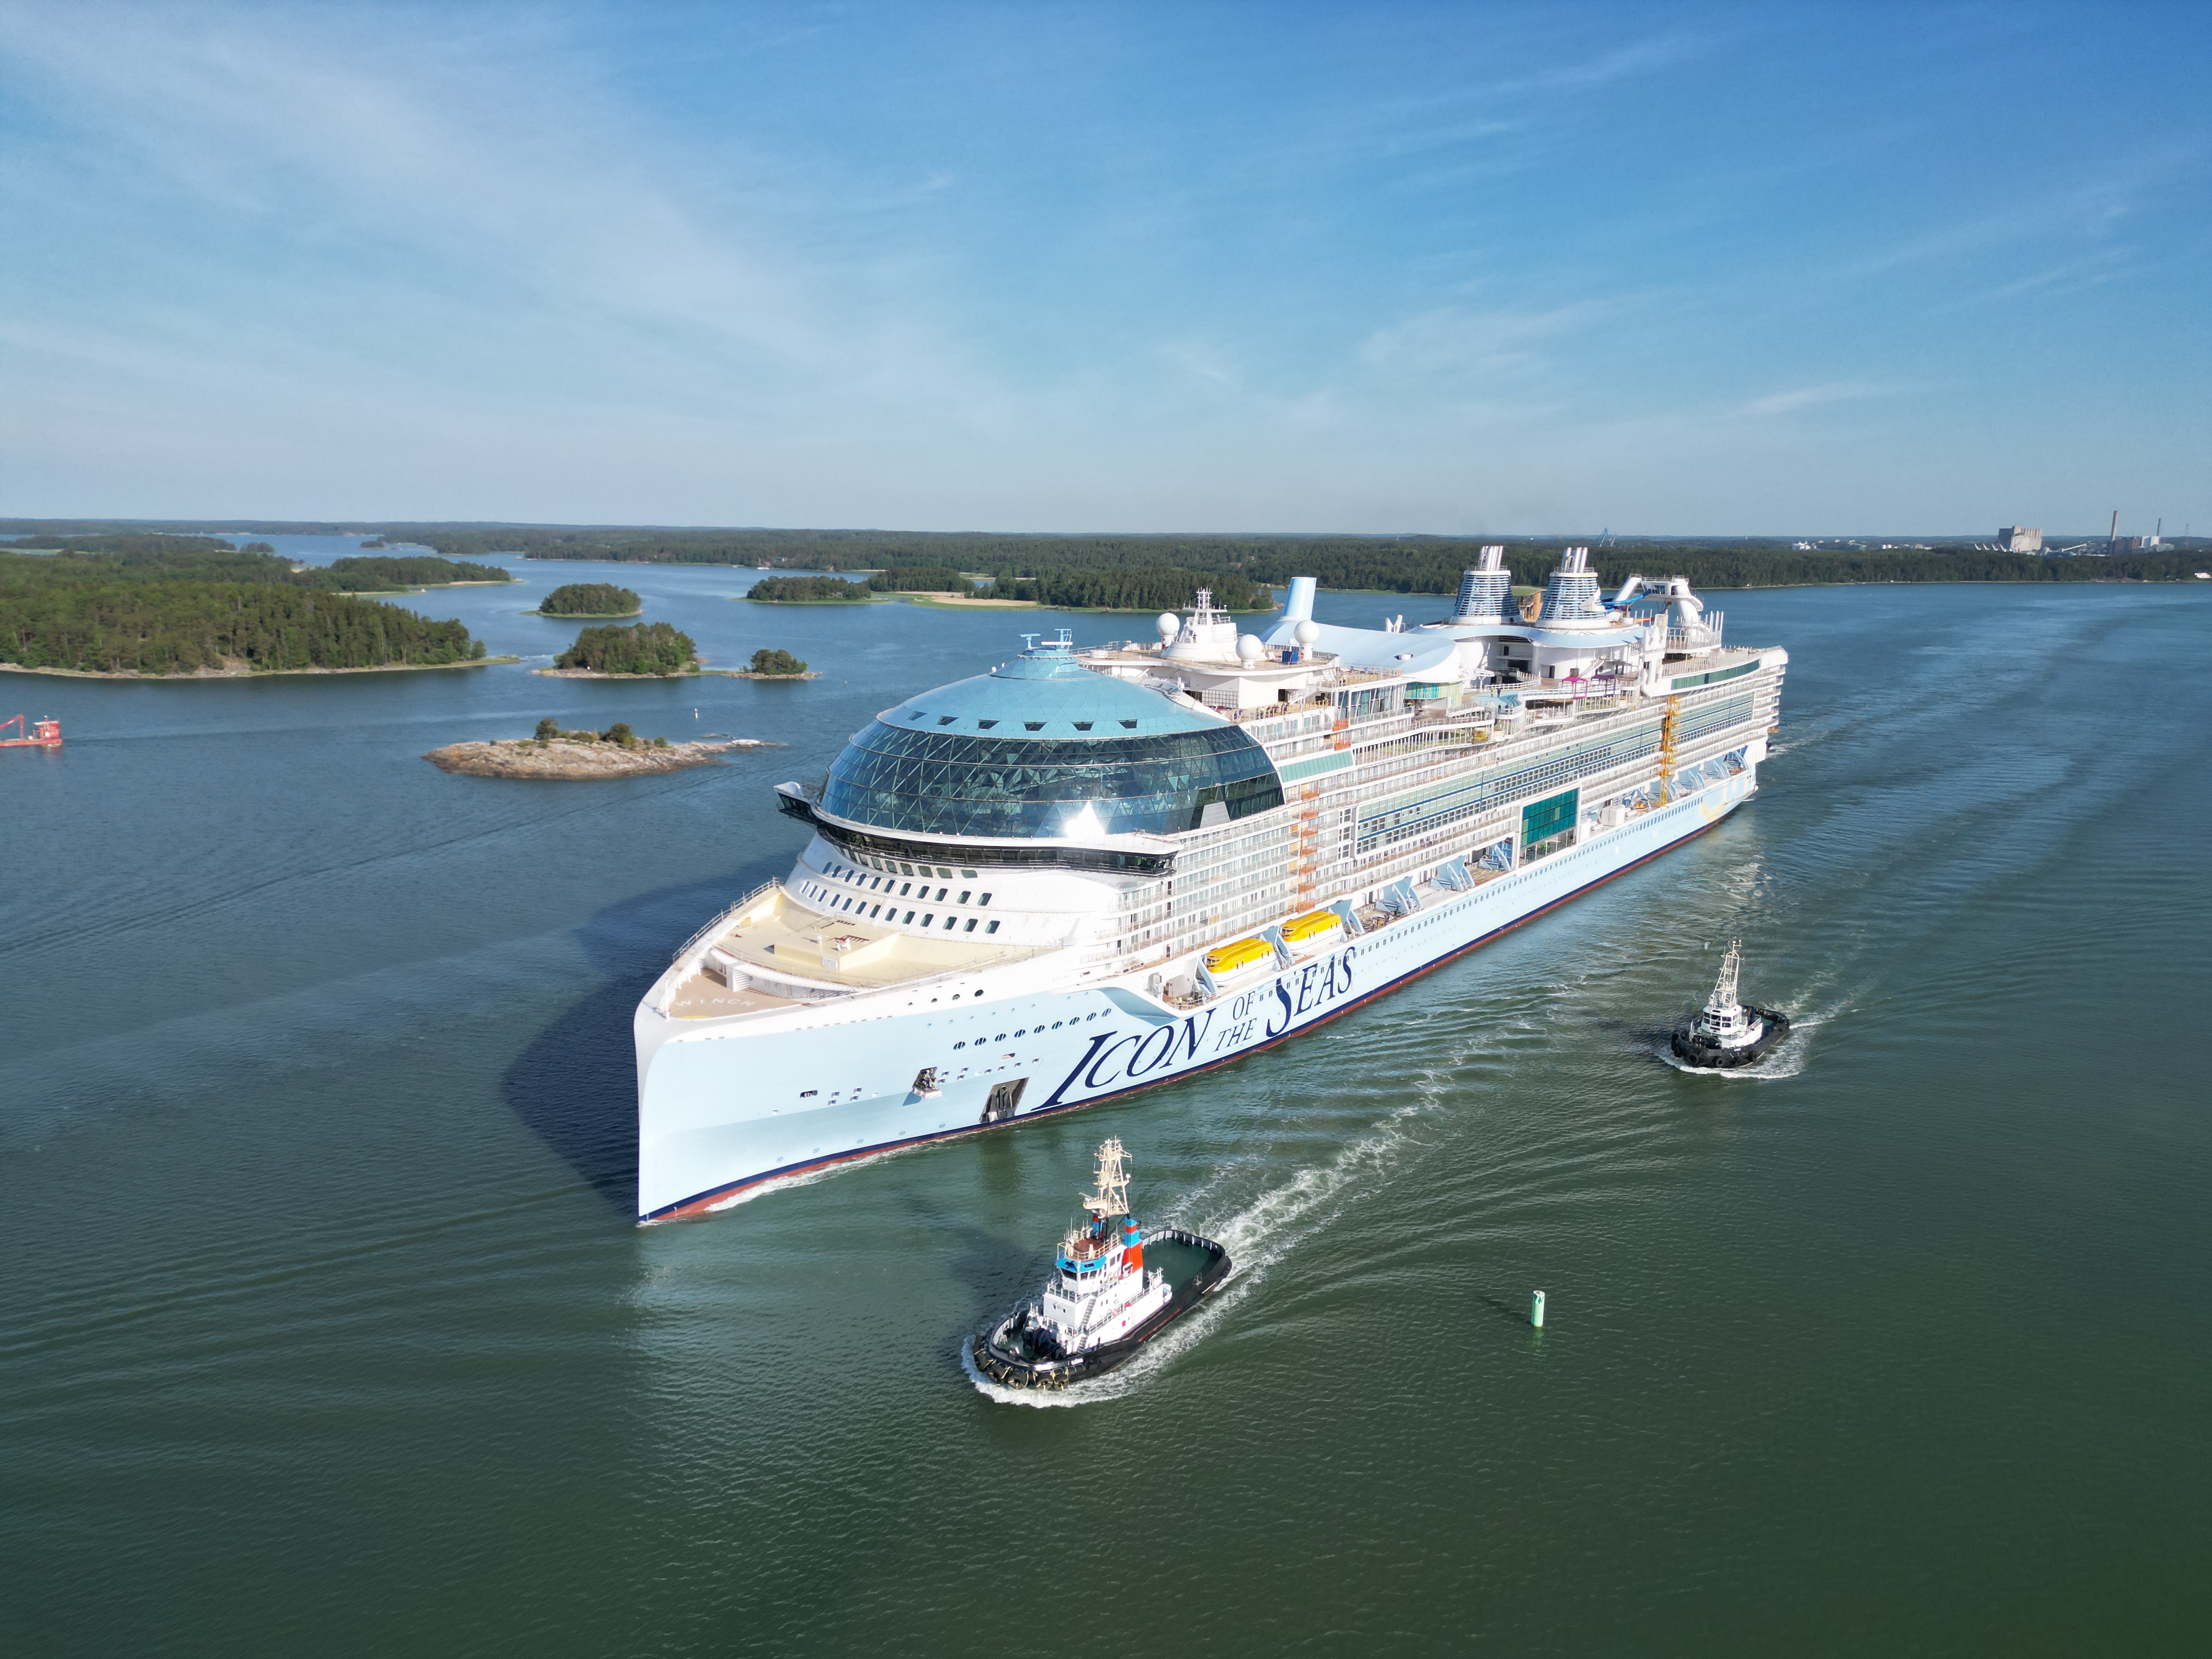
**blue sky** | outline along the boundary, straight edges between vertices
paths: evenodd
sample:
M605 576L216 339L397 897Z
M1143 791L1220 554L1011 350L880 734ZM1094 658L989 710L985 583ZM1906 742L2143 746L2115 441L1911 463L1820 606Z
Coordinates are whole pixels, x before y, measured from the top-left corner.
M399 518L1003 529L1897 533L2042 526L2212 531L2210 5L1484 6L160 6L0 4L0 514Z

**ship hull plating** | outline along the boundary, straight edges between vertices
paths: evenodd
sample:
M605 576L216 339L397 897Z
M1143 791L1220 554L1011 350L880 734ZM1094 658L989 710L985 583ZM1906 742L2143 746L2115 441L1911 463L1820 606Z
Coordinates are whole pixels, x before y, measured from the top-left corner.
M770 1031L747 1030L745 1021L674 1021L648 1006L637 1012L640 1116L639 1218L653 1222L703 1215L736 1203L763 1187L850 1161L1100 1103L1238 1060L1343 1014L1680 843L1718 822L1755 790L1755 768L1498 878L1437 901L1418 914L1228 990L1197 1009L1173 1008L1141 994L1139 976L994 998L987 1003L872 1016L858 1002L845 1017ZM925 1067L943 1079L933 1094L913 1087Z

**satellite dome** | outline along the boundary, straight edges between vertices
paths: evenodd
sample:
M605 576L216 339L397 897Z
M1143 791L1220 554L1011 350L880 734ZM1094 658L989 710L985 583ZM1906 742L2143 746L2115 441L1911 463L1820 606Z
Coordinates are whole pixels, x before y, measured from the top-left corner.
M1237 656L1243 663L1249 666L1257 662L1263 653L1264 647L1257 637L1247 633L1238 640L1237 648Z
M1301 647L1311 647L1320 637L1320 627L1310 618L1298 623L1294 631L1294 637Z
M1181 618L1175 613L1164 611L1157 618L1156 627L1164 641L1171 641L1180 633L1182 627Z

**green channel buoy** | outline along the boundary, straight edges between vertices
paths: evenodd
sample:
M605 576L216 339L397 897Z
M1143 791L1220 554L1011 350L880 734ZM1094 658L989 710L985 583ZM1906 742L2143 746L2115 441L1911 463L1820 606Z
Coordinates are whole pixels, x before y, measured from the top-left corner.
M1533 1327L1539 1329L1542 1328L1545 1322L1546 1296L1544 1291L1538 1290L1532 1292L1531 1323Z

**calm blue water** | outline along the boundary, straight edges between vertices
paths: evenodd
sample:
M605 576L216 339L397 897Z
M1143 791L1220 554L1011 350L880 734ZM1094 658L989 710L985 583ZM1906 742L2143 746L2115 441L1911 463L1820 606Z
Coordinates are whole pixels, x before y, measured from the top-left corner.
M1033 619L908 608L771 609L738 603L749 571L508 562L526 586L434 592L413 602L536 660L575 628L518 614L563 580L619 580L724 664L781 644L825 673L812 684L549 682L514 666L422 674L144 685L0 676L0 710L60 717L62 753L0 752L8 881L0 896L0 1642L10 1651L678 1653L1064 1647L1079 1629L1130 1652L2202 1652L2211 1638L2211 1137L2199 1043L2212 965L2212 694L2198 672L2212 598L2178 588L1813 590L1727 595L1730 636L1791 647L1784 729L1759 798L1705 838L1301 1042L1118 1105L860 1166L696 1226L633 1227L629 1010L676 944L734 893L783 870L798 843L769 786L817 772L878 708L1006 657ZM1243 1270L1216 1304L1084 1406L1042 1409L988 1399L960 1370L960 1339L1030 1287L1107 1133L1131 1146L1141 1212L1223 1237ZM441 743L524 732L548 713L568 725L769 736L790 746L658 779L555 785L447 777L418 757ZM1682 1076L1653 1043L1741 934L1749 990L1796 1011L1805 1028L1759 1079ZM1340 595L1324 617L1426 616L1431 601ZM1079 641L1144 631L1144 618L1073 616ZM1532 1286L1551 1297L1540 1337L1524 1323Z

